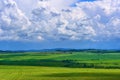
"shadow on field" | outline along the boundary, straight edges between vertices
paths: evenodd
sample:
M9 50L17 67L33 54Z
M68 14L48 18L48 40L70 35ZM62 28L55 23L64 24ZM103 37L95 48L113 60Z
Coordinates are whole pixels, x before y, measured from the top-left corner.
M30 59L26 60L15 61L7 60L0 60L0 65L10 65L25 66L39 66L54 67L62 67L77 68L111 68L109 69L114 68L112 69L118 68L116 69L120 68L120 66L100 66L93 63L79 63L75 61L69 60L63 60L59 61L55 60L45 60L47 59L43 60L37 60L33 59Z
M27 66L40 66L53 67L69 67L73 68L71 67L75 68L76 66L76 68L80 67L89 67L89 68L94 66L92 64L88 66L85 65L87 64L83 63L78 63L74 61L66 60L61 61L53 60L40 60L30 59L28 60L23 60L17 61L3 60L0 61L0 65L14 65Z
M120 74L116 74L106 73L87 73L83 72L85 73L55 73L46 75L42 75L42 77L112 77L119 78L120 80L120 75L119 77ZM39 75L35 77L41 77Z

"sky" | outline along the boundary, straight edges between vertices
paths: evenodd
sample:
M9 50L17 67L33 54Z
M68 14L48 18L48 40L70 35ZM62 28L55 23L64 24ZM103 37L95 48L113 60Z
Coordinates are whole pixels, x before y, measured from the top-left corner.
M0 50L37 50L44 49L63 48L86 49L120 49L120 1L118 0L0 0Z

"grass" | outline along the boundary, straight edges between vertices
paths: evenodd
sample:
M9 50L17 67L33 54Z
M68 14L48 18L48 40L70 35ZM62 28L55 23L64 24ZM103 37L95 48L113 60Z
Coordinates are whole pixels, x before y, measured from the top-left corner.
M85 52L40 52L26 52L22 53L0 53L0 80L120 80L120 53L118 52L114 53L108 52L110 53L103 53Z
M9 66L1 65L0 68L0 79L3 80L118 80L120 79L119 74L120 76L120 70L118 69L98 69L82 68L72 68L56 67L49 67L27 66Z
M32 52L27 52L25 53L6 53L0 54L0 64L3 65L16 65L33 66L44 66L49 67L47 66L52 67L66 67L83 68L115 68L120 69L120 53L105 53L103 54L99 53L83 52L76 52L68 53L70 52L65 53L61 52L46 53Z

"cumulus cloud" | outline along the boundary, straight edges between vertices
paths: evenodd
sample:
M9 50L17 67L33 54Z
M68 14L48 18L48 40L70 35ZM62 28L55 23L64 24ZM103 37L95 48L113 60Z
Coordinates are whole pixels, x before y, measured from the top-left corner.
M37 28L39 28L36 30L39 30L41 35L46 37L58 39L63 39L63 40L67 39L72 40L103 40L113 38L119 38L120 28L120 18L119 20L120 14L120 2L117 0L100 0L92 2L82 2L76 3L76 6L74 7L68 7L64 9L64 8L60 11L53 6L50 6L53 4L50 4L50 0L43 0L41 1L40 1L37 8L33 10L33 16L32 20L34 24L38 26Z
M82 38L82 40L86 39L84 40L92 39L91 37L95 36L96 35L94 30L91 25L88 24L90 24L90 20L88 18L86 14L82 9L78 7L74 8L71 8L63 9L60 11L57 9L51 6L51 4L47 4L50 2L48 0L46 1L40 1L38 5L38 8L34 9L32 12L33 15L32 19L33 25L36 25L36 27L34 31L36 31L43 36L47 38L58 40L81 40Z
M16 3L12 0L1 0L0 3L0 40L27 40L31 38L31 33L30 29L31 31L30 27L31 23L29 20L24 14L18 7Z
M31 15L31 17L26 16L18 7L14 0L1 0L0 3L0 39L3 40L1 39L7 40L5 39L20 40L39 40L37 41L44 40L95 40L97 41L111 39L120 38L120 1L118 0L99 0L88 2L89 1L81 2L75 2L78 0L38 0L38 4L35 6L34 4L34 10L32 6L31 14L27 14L30 15ZM70 5L75 4L75 6L72 6Z
M21 30L22 31L24 31L27 27L29 25L25 25L30 23L28 21L24 14L22 14L22 13L17 7L15 2L11 0L1 0L0 3L0 39L3 40L16 40L20 38L21 37L17 35L21 35ZM25 32L22 33L23 34Z
M120 38L119 34L120 30L120 23L119 25L120 21L119 22L120 18L120 1L118 0L100 0L92 2L87 2L79 3L75 4L78 5L76 6L82 8L87 15L91 19L94 29L95 30L97 35L96 34L96 38L99 40L101 39L105 40L103 39L116 38Z

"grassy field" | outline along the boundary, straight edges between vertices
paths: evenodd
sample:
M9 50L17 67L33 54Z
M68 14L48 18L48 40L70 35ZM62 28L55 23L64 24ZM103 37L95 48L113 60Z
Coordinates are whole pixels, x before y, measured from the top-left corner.
M30 52L8 53L2 52L4 53L0 53L0 80L120 80L120 53L118 52L101 53L91 52Z

